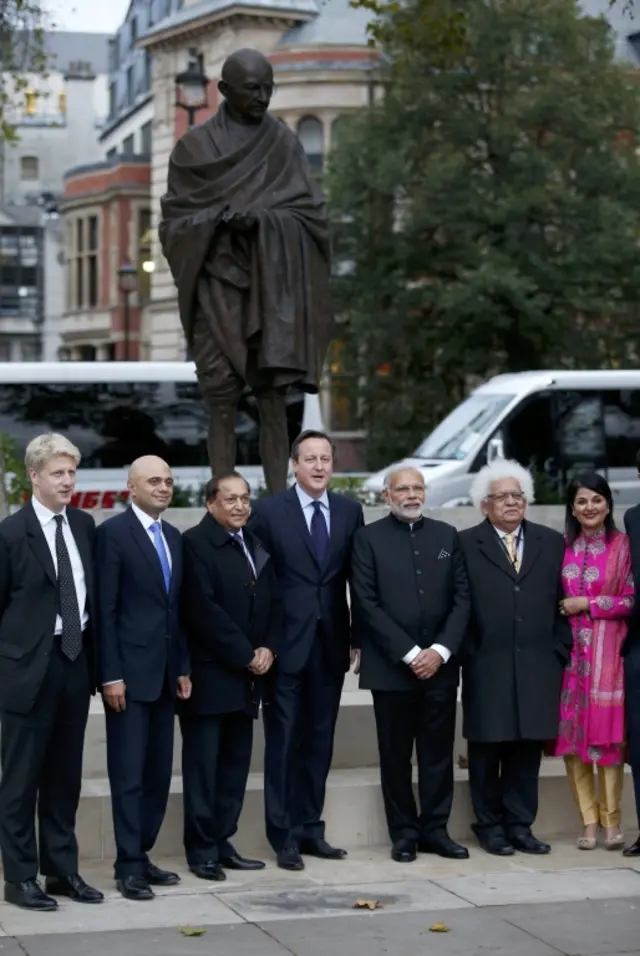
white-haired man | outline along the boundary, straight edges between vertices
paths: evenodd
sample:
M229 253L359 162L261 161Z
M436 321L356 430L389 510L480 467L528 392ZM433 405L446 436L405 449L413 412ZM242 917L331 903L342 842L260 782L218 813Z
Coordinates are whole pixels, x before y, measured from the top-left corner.
M84 903L99 903L104 897L78 875L78 847L74 831L81 786L83 746L91 693L96 693L97 673L94 625L93 549L95 528L92 516L70 507L81 453L63 435L46 434L33 439L26 449L25 466L33 488L32 501L0 524L0 719L1 723L0 844L4 872L6 901L30 910L56 910L56 894ZM39 871L46 877L45 893L36 879ZM36 806L38 818L38 848L35 831Z
M471 593L471 614L464 649L462 685L463 732L468 742L470 792L476 819L473 828L484 850L495 855L509 855L518 851L535 854L549 853L550 847L531 834L538 807L538 779L544 744L557 736L562 671L571 651L572 639L567 619L560 614L561 577L564 543L560 533L525 520L526 506L534 500L534 485L530 473L516 462L499 459L479 471L471 490L472 500L486 518L480 525L460 533Z
M391 514L355 533L352 558L352 589L356 638L361 644L361 687L372 691L380 757L381 783L388 829L393 844L392 857L397 863L414 861L417 850L455 859L467 859L469 850L450 839L447 829L453 799L453 754L459 673L458 656L466 629L469 610L469 597L465 570L456 530L448 524L422 517L426 490L421 472L411 468L398 468L386 477L386 492ZM412 785L412 755L416 746L420 813L416 809Z

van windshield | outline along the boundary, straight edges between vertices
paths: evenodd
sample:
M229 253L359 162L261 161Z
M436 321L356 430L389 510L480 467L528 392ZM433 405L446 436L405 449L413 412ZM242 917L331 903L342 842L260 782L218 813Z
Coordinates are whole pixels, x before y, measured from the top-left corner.
M484 394L471 396L453 410L419 446L414 453L415 458L443 460L463 460L475 446L478 440L489 434L500 414L513 399L515 395L492 395Z

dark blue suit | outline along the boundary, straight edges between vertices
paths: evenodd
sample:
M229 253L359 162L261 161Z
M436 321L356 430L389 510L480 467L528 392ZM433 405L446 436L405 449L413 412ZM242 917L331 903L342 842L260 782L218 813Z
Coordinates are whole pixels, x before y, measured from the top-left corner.
M274 850L324 837L323 809L327 779L332 759L334 732L345 673L350 667L351 624L347 595L347 584L353 535L364 523L361 505L346 497L329 493L330 528L329 543L322 566L318 562L307 523L295 487L283 493L257 501L249 525L272 558L283 602L284 624L275 665L268 676L263 706L265 733L265 800L267 835Z
M162 529L171 557L171 586L168 594L158 555L148 533L135 513L131 508L101 524L97 531L98 636L101 685L123 679L126 687L126 710L117 712L106 706L107 756L117 854L115 869L117 879L144 874L148 861L147 855L155 843L166 810L172 771L175 701L178 677L189 674L188 649L179 618L182 572L182 539L177 530L163 520Z

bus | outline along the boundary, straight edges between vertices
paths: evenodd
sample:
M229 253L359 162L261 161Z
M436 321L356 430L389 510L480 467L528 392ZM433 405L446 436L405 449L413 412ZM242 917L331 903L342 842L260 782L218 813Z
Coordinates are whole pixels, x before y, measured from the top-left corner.
M592 469L603 473L611 485L617 503L626 507L640 502L640 485L635 459L640 446L640 371L602 370L598 371L537 371L498 375L480 386L447 416L407 459L393 464L371 476L365 483L365 491L371 500L376 500L382 490L386 472L401 464L414 466L423 473L428 491L429 507L451 507L470 504L469 489L477 471L496 457L513 458L532 470L539 483L542 477L550 489L561 492L573 475L581 470Z
M32 437L45 432L61 432L78 447L82 456L73 505L86 509L116 507L127 502L127 471L133 459L145 454L156 454L166 459L172 468L177 489L189 492L199 491L211 475L206 446L208 423L206 410L199 392L193 362L41 362L37 363L0 363L0 431L14 440L21 456ZM255 400L248 392L242 399L237 415L236 432L238 443L237 466L255 493L265 482L258 449L259 424ZM322 428L319 397L293 391L287 398L288 427L291 440L304 428Z

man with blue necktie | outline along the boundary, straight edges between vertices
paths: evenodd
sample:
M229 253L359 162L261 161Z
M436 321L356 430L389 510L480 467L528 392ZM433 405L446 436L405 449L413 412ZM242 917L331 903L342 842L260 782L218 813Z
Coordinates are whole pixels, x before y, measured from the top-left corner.
M321 432L305 431L292 443L291 458L296 484L288 491L257 501L249 526L271 556L283 601L284 623L275 664L267 676L263 708L265 735L265 802L267 835L282 869L303 870L303 854L326 859L342 859L347 852L326 842L322 816L328 775L332 758L334 734L345 673L358 654L351 642L351 619L346 595L353 534L364 524L362 507L355 500L327 491L333 472L334 448L330 437Z
M159 869L149 859L166 811L172 771L175 709L176 698L186 700L191 692L189 654L179 615L182 574L182 541L180 532L160 517L173 499L173 478L168 464L156 456L145 456L132 463L128 483L132 504L128 509L103 523L97 533L98 638L102 689L106 712L107 758L116 846L115 875L118 889L125 898L135 901L153 899L152 885L172 885L179 881L177 874Z

